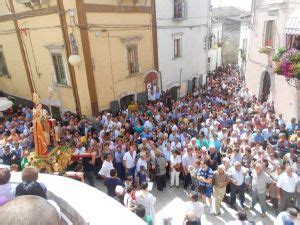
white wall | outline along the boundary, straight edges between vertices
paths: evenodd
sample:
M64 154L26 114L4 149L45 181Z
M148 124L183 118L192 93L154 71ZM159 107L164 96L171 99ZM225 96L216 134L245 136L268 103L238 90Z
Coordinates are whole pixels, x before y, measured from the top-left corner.
M208 11L209 7L208 0L187 0L187 4L188 8L187 13L187 18L183 20L173 20L174 8L174 0L156 0L156 8L157 26L158 48L159 68L162 74L163 91L172 87L180 85L180 70L182 69L181 83L182 91L186 92L188 80L192 80L193 77L206 73L206 66L207 59L205 51L205 38L207 34ZM182 57L173 60L173 35L176 34L182 36Z
M255 17L251 20L254 22L252 26L253 28L250 33L249 52L247 60L247 68L245 77L246 79L247 85L251 93L256 95L259 97L262 86L263 71L268 71L271 76L271 88L270 101L274 102L276 113L282 113L286 120L290 120L290 118L295 117L297 118L297 111L298 107L297 98L297 88L288 85L284 77L274 74L270 65L271 64L272 57L265 54L259 53L259 49L262 47L263 41L264 22L268 20L276 20L276 31L274 48L276 52L279 47L285 47L285 39L284 28L285 22L288 17L293 11L294 7L290 6L289 9L285 9L286 5L279 10L277 16L268 16L268 9L274 8L270 4L268 8L264 2L263 6L258 5L256 10ZM261 10L262 6L264 10Z
M248 22L245 22L241 24L241 29L240 38L239 49L243 49L243 40L246 39L246 53L245 51L246 57L246 61L248 57L249 48L250 32L250 30ZM238 64L241 69L243 65L243 63L241 57L241 52L239 52Z
M219 47L215 48L211 48L208 52L208 57L210 58L209 71L213 71L217 69L215 68L218 67L222 66L222 57L221 48Z

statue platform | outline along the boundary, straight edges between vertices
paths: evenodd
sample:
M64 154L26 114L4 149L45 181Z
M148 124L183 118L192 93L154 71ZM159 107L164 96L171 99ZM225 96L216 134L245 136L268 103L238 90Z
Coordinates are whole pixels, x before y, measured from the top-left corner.
M28 160L28 164L35 167L39 169L43 169L42 168L46 170L46 172L60 172L65 170L71 160L73 154L72 149L68 146L63 146L57 145L59 146L56 146L49 152L47 156L42 156L44 157L37 156L36 152L35 151L31 153L30 154L27 158Z

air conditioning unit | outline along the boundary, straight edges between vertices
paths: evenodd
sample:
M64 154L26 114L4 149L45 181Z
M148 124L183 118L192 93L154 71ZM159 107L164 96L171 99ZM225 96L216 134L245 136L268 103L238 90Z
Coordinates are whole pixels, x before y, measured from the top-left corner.
M21 4L31 3L31 0L16 0L16 3Z

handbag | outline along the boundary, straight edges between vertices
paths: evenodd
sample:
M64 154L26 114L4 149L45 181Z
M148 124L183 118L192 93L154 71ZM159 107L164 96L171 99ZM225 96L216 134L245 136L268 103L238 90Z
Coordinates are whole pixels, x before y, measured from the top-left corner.
M176 171L176 172L180 172L183 171L183 167L181 163L177 164L174 166L174 167Z

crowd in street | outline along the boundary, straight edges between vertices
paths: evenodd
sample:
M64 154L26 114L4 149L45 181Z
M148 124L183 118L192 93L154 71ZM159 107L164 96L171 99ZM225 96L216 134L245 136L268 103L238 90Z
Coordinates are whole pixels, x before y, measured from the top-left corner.
M106 111L92 121L86 117L66 112L54 128L56 141L62 145L71 146L74 150L74 157L66 171L74 171L73 178L86 182L94 187L96 178L102 179L107 189L107 193L150 224L155 214L155 204L158 200L151 193L151 186L162 192L167 188L183 188L190 192L190 205L186 211L186 224L199 224L205 207L209 207L209 214L222 215L221 204L224 200L234 209L238 211L238 220L247 222L245 210L260 205L262 218L266 216L272 206L277 212L280 220L290 222L285 224L295 224L297 212L300 208L300 132L296 118L286 121L280 112L275 112L272 102L261 102L259 98L250 94L243 80L234 66L223 66L208 77L206 85L175 101L168 93L158 94L149 91L149 103L137 106L134 102L116 116ZM14 172L28 167L27 157L34 148L32 124L32 109L20 106L14 113L8 114L0 123L0 155L5 165L9 165ZM251 205L245 205L245 192L251 193ZM0 179L0 187L6 183ZM45 188L41 186L40 191L45 193ZM79 156L89 152L88 156Z

